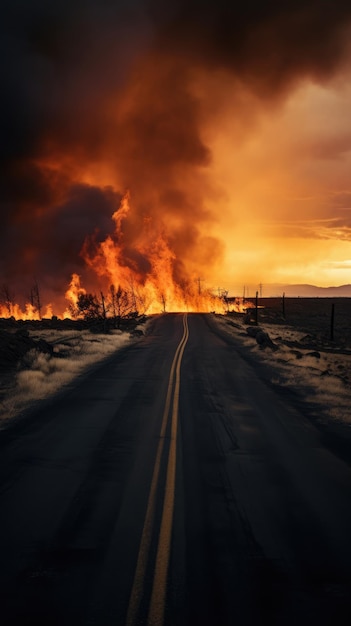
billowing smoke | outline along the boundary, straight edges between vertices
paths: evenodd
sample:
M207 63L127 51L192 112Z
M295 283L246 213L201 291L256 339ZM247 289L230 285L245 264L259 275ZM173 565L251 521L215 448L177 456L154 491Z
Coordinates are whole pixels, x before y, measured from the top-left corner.
M0 144L1 172L1 251L0 282L12 285L18 300L25 299L33 277L39 281L49 300L58 301L74 272L80 274L95 287L99 282L81 254L89 242L99 246L115 228L111 218L126 190L130 189L132 210L124 225L125 264L140 274L150 271L144 230L148 230L150 243L161 234L172 249L173 279L181 283L222 259L223 243L211 233L217 217L207 201L218 193L211 177L211 153L204 136L207 115L222 104L206 88L215 74L222 73L240 90L249 90L265 104L283 98L301 79L329 80L346 59L351 7L347 1L275 1L240 3L170 0L166 3L159 0L82 0L53 2L16 0L3 6L1 23L2 93L0 104L3 134ZM143 247L137 245L143 235Z

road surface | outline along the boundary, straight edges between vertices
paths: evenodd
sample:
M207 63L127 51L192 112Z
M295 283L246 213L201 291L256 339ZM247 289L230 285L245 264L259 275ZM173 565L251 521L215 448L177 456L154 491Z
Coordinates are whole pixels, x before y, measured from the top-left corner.
M156 319L149 333L80 379L65 393L0 434L0 624L60 626L137 626L188 626L349 624L351 603L351 468L324 444L320 433L310 421L302 403L297 404L265 383L257 366L249 362L234 341L228 342L218 333L212 316L171 314Z

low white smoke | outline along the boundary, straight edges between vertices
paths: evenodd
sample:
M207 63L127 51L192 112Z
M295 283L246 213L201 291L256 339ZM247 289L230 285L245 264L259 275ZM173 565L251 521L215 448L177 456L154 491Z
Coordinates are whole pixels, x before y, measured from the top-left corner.
M228 333L233 335L238 339L254 354L255 358L267 364L272 372L270 381L281 386L296 389L303 393L306 402L319 407L320 415L324 414L333 419L347 423L351 423L350 407L351 403L351 381L348 382L347 375L351 365L351 356L337 351L333 352L320 352L319 358L310 355L311 349L299 348L295 350L283 342L295 342L300 343L304 333L287 326L264 324L264 330L279 349L275 351L269 349L261 350L255 339L246 334L244 324L241 331L229 324L230 320L225 318L217 318L217 323Z
M6 420L14 417L34 403L48 398L69 384L80 374L92 366L126 345L131 341L130 334L116 330L108 334L93 334L88 331L83 331L74 334L63 331L41 331L38 336L50 343L54 343L54 356L34 350L29 351L24 360L25 368L17 373L15 385L4 398L0 406L0 420ZM31 334L36 337L35 333Z

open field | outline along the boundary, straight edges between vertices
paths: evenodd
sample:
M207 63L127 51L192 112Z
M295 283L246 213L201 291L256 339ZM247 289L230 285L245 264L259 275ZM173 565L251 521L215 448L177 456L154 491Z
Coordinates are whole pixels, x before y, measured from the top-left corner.
M258 314L258 324L266 324L289 325L307 334L314 335L316 340L322 341L336 347L344 347L351 350L351 298L284 298L285 317L283 313L283 298L258 298L259 309ZM334 338L331 342L331 317L334 304ZM254 299L249 300L255 304Z
M286 298L285 303L285 318L282 313L282 298L265 299L261 298L258 303L258 325L255 324L256 313L255 309L249 310L247 314L230 313L226 316L222 316L221 327L238 338L258 364L263 363L268 370L268 380L283 389L288 388L313 408L312 412L318 422L344 424L349 430L351 422L351 299L347 298L332 299L312 298ZM331 339L331 312L334 303L334 331Z

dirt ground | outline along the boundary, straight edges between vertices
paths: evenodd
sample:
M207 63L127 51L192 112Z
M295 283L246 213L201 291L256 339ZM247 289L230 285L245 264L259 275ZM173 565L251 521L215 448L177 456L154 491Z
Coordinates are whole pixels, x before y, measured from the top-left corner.
M263 325L267 323L294 327L311 336L311 341L315 340L339 348L351 349L351 298L283 298L258 298L258 323ZM331 321L334 310L334 322ZM251 318L256 314L251 311Z

